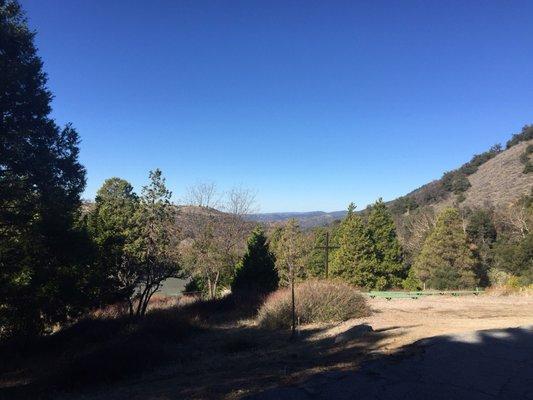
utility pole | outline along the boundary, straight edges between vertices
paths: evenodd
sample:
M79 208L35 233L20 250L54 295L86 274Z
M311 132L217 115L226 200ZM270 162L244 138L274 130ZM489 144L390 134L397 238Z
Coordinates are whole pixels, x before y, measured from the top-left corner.
M329 232L326 231L326 235L325 246L318 246L314 248L319 249L323 249L325 253L325 277L327 280L329 273L329 250L332 249L338 248L340 246L330 246L329 241Z

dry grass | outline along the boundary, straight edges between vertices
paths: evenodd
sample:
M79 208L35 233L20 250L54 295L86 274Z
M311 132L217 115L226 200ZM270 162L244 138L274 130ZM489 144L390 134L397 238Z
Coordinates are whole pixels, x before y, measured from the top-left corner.
M465 193L466 200L460 204L466 207L486 207L487 205L506 208L517 201L521 196L529 194L533 185L533 174L523 174L524 165L520 160L520 155L524 152L528 145L533 144L533 140L520 143L504 151L480 166L476 172L468 177L471 186ZM448 199L435 205L437 209L452 205L455 200L455 196L450 196Z
M18 362L10 354L2 352L3 359L9 367L0 371L0 398L17 399L49 398L56 400L162 399L171 398L204 399L235 399L280 384L297 384L318 372L356 368L365 357L392 352L421 338L457 332L531 324L533 316L533 296L495 296L481 295L468 297L435 297L391 300L373 299L368 302L374 312L369 316L334 324L317 323L301 326L296 340L289 340L289 331L264 329L258 325L254 313L256 306L231 297L213 301L204 301L152 311L144 322L126 323L121 317L85 320L52 336L29 349ZM360 336L350 336L362 323L372 326L373 332ZM157 304L173 304L172 300L158 300ZM346 341L336 342L338 335L349 337ZM35 386L36 378L40 378L40 386ZM51 391L55 384L59 392ZM49 397L38 397L45 392Z
M485 291L487 295L496 296L533 296L533 284L526 286L518 286L506 284L507 285L502 285L494 286L489 288Z
M363 296L354 287L342 282L310 280L295 286L295 299L296 316L301 324L339 322L368 315L370 311ZM260 326L271 329L280 328L286 328L291 326L292 311L291 292L286 287L275 292L268 297L258 313L258 322Z

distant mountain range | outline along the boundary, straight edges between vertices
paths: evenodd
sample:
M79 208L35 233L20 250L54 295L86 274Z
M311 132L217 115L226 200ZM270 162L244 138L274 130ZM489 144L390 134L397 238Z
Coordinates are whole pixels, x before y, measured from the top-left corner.
M395 215L400 215L422 207L431 207L437 210L447 206L474 207L489 207L500 208L507 207L524 195L532 194L533 186L533 125L523 127L522 132L515 135L507 142L505 147L499 146L494 146L486 152L473 156L471 160L454 170L444 173L442 178L428 183L399 198L386 203ZM247 219L267 224L282 223L292 218L298 220L302 228L309 228L319 226L324 226L341 219L346 215L346 211L324 212L320 210L310 212L287 212L250 214Z
M336 220L344 218L346 211L341 211L327 212L321 211L299 212L262 213L250 214L247 218L251 221L255 221L267 224L272 224L280 222L284 222L292 218L297 220L302 228L308 228L318 226L324 226L329 224Z

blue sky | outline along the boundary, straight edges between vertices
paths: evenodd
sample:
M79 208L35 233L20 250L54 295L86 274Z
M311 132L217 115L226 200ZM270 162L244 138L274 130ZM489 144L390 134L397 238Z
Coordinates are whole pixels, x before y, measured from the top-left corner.
M353 200L360 209L380 196L387 200L402 195L468 160L472 154L483 151L495 143L505 141L527 123L533 123L533 43L533 1L149 1L21 0L32 28L38 31L37 42L54 96L53 115L61 125L71 120L82 136L81 159L89 174L85 197L91 198L106 177L121 176L140 189L150 169L161 168L176 199L182 197L187 186L202 181L215 181L222 190L238 184L256 191L261 211L339 210Z

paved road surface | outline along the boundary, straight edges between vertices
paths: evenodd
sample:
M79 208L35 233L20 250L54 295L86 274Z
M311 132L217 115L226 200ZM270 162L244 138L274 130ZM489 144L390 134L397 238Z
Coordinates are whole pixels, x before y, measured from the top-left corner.
M385 357L368 362L355 372L335 372L316 375L297 387L285 387L272 389L248 398L258 400L302 400L319 399L396 400L400 399L413 400L446 400L461 399L472 400L499 399L520 400L533 399L533 325L526 327L472 332L473 333L437 337L418 342L411 350L399 355Z

